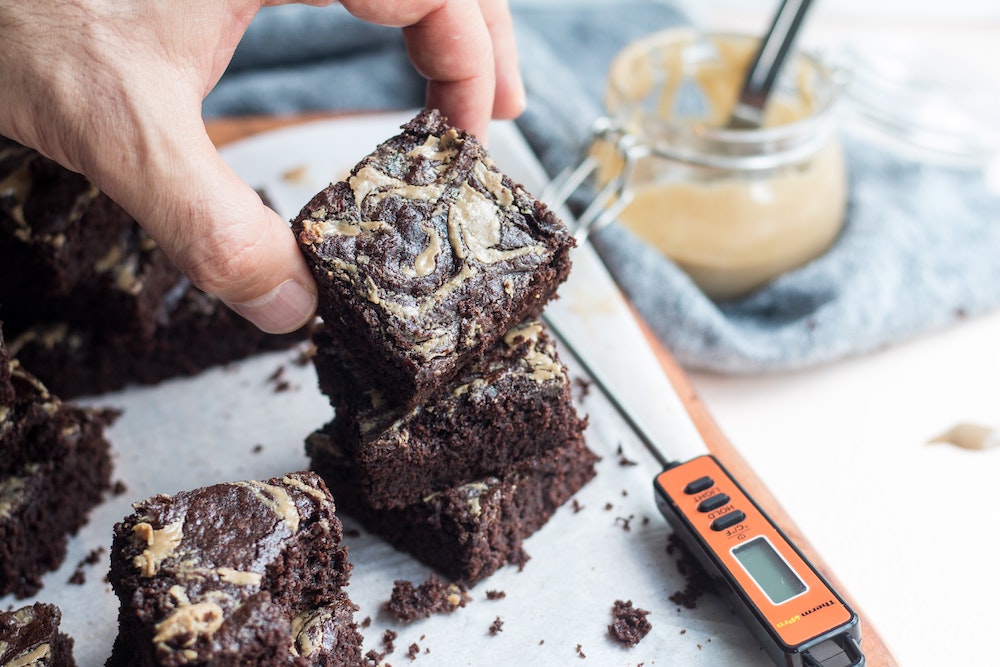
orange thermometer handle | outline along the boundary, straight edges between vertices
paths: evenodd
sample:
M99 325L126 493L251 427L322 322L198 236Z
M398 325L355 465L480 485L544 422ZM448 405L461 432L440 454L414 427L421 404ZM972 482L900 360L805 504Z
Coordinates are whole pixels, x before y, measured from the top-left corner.
M858 617L714 456L706 455L669 467L656 477L654 484L658 508L716 582L719 588L777 664L792 667L819 665L831 651L843 652L848 665L864 665L864 658L860 650L860 626Z

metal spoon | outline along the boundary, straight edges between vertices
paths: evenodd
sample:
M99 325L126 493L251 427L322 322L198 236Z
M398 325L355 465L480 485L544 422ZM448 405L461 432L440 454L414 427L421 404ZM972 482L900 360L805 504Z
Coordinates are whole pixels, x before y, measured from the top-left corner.
M758 51L748 71L735 106L727 125L730 129L755 129L762 125L763 111L773 86L810 5L811 0L783 0L768 32L762 40Z

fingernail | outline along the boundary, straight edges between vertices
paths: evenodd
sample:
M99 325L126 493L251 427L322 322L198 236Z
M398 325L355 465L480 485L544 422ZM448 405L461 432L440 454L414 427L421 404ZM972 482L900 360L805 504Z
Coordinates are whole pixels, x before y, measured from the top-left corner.
M290 279L280 284L267 294L251 301L240 304L229 304L232 309L253 323L264 332L277 334L294 331L304 325L312 318L316 308L317 295L298 282Z

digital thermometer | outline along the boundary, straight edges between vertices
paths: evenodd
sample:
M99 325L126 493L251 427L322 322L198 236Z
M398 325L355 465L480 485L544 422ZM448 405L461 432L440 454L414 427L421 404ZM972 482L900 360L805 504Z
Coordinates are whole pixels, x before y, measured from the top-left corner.
M657 505L670 524L775 663L786 667L858 667L866 664L861 648L861 630L858 616L714 456L706 453L682 462L671 461L570 338L548 314L542 317L665 470L653 480Z
M657 505L669 522L776 664L800 667L864 665L865 660L860 648L861 633L858 616L748 494L714 456L705 455L667 468L656 477L654 483Z

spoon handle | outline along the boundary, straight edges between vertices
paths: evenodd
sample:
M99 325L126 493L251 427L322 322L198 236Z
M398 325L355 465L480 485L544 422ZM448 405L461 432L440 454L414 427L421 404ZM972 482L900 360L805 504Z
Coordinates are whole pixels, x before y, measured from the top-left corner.
M772 87L778 75L810 5L811 0L782 0L781 4L770 28L760 43L760 47L748 71L728 126L735 129L752 129L761 125L763 110Z

